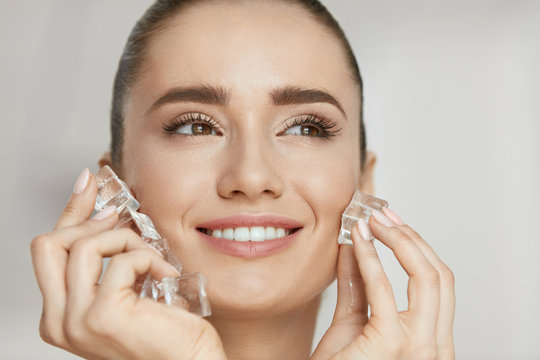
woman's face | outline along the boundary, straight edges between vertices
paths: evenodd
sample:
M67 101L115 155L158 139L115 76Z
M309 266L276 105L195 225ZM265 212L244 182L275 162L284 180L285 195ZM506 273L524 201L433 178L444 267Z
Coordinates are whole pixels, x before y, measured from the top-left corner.
M260 316L260 311L280 313L295 308L319 295L333 281L338 248L336 240L340 225L340 216L358 185L360 174L359 138L359 90L349 74L344 52L337 38L311 18L305 10L292 5L264 2L245 2L237 5L210 3L188 8L152 39L143 72L133 88L125 109L125 135L121 172L142 205L141 210L153 219L160 233L167 238L184 265L185 272L201 272L207 277L209 297L215 314L231 313ZM270 240L272 228L262 242L242 242L242 234L250 230L255 238L265 225L274 228L280 239ZM243 228L249 230L223 231L221 237L236 236L236 240L219 239L219 230L211 237L211 230ZM284 239L278 227L293 233Z

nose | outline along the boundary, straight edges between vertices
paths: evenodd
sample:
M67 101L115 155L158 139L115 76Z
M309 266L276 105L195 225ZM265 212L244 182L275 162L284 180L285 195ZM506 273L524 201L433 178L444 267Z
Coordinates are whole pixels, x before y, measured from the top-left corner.
M273 152L270 144L260 138L252 138L250 139L236 139L224 153L222 158L225 164L217 185L219 195L224 198L245 198L251 200L255 200L262 197L278 198L283 192L284 184L283 179L278 173L279 160Z

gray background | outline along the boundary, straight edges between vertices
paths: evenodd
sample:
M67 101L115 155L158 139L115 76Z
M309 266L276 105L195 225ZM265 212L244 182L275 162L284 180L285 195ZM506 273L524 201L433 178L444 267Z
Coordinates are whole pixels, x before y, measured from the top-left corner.
M443 260L453 269L456 278L457 310L455 325L455 340L458 359L538 359L540 355L540 261L539 223L540 213L540 118L540 1L324 1L343 26L355 50L365 82L365 110L369 147L378 153L377 192L432 244ZM118 59L129 30L151 1L96 1L0 1L0 99L2 166L1 187L1 268L2 272L0 358L5 359L70 359L74 357L41 342L37 329L42 299L35 283L29 253L30 239L52 227L70 193L78 173L87 166L96 171L96 160L109 143L108 122L111 86ZM406 307L406 276L386 249L379 249L401 307ZM336 288L330 288L325 297L317 334L324 332L332 315Z

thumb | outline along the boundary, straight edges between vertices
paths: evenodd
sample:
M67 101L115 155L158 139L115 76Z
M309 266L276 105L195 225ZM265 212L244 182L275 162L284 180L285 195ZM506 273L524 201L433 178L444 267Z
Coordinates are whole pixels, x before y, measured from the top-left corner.
M97 183L94 176L90 172L88 168L85 168L79 176L75 184L73 192L70 197L66 206L54 228L55 230L80 224L88 219L92 213L95 204L97 193Z

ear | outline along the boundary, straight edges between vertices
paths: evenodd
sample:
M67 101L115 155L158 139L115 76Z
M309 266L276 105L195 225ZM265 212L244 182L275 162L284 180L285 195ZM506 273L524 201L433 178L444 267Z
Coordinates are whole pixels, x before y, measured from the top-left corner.
M359 183L357 185L359 190L364 193L368 194L373 195L375 191L374 186L374 172L377 159L374 153L368 151L366 154L366 160L361 172L359 179Z
M98 164L100 168L106 165L110 166L112 169L112 159L110 151L105 151L102 155L98 161Z

